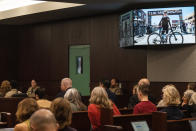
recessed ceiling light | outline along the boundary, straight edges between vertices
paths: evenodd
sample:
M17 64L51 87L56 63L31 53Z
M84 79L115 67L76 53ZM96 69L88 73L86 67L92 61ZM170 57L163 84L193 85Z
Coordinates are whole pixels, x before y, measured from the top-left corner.
M35 0L37 1L33 0L0 0L0 11L4 11L11 10L13 9L22 7L31 5L38 4L46 2L47 1L39 1Z

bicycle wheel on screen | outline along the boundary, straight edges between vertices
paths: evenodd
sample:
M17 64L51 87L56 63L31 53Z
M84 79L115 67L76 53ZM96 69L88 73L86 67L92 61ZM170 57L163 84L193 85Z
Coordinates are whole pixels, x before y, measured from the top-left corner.
M161 44L161 36L157 33L153 33L149 35L147 39L148 45L154 45Z
M181 33L177 32L172 32L174 33L170 34L169 39L170 44L183 44L183 41L184 39Z

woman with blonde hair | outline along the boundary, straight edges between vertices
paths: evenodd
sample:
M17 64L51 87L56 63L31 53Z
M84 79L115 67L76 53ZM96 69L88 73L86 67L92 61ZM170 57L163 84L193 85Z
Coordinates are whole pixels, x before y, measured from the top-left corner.
M107 93L104 88L100 87L96 87L92 90L91 95L91 96L89 100L90 104L88 107L88 116L92 126L93 131L98 129L98 128L102 126L101 123L101 110L104 109L108 109L113 111L112 115L120 115L120 113L118 109L115 105L111 100L109 100Z
M170 120L176 120L181 119L183 118L183 114L180 110L179 108L180 100L180 95L178 91L174 85L170 84L171 85L167 85L162 89L163 95L162 103L163 101L163 103L166 107L161 110L163 112L167 112L167 119Z
M77 89L75 88L71 88L65 93L64 98L67 99L70 103L70 107L71 105L72 112L82 111L86 111L87 110L87 106L82 103L81 97Z
M50 108L54 115L59 125L59 131L76 131L76 129L70 127L72 119L72 112L71 107L69 101L60 97L58 98L57 98L54 100L53 100Z
M18 105L17 111L16 113L17 121L21 122L21 123L16 125L14 129L14 131L31 131L31 129L29 119L33 113L39 109L37 102L32 98L26 98L22 100Z
M11 85L9 81L7 80L3 80L5 81L2 81L0 89L0 96L4 97L7 92L11 90Z

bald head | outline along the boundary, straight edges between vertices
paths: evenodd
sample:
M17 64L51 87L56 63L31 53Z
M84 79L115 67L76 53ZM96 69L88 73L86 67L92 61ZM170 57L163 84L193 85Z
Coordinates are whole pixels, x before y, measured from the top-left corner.
M72 87L72 80L69 78L64 78L63 80L62 78L61 85L61 90L64 91L68 88Z
M46 109L41 109L37 111L30 117L30 123L32 130L33 131L57 131L58 129L58 125L54 116L52 112Z
M142 86L144 85L149 87L150 86L150 82L147 78L144 78L140 79L140 81L138 83L139 86L143 85Z

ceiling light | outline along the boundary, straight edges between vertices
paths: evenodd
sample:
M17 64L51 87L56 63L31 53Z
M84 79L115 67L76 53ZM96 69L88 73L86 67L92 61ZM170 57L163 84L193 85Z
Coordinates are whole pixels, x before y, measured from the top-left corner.
M31 5L38 4L45 2L47 1L42 1L28 0L0 0L0 11L5 11L14 9L22 7Z

